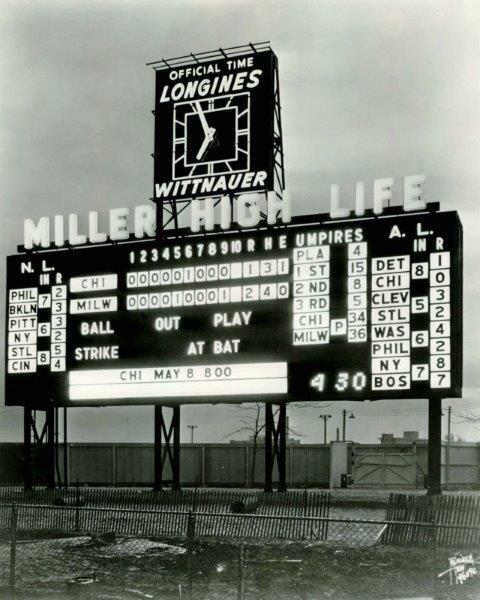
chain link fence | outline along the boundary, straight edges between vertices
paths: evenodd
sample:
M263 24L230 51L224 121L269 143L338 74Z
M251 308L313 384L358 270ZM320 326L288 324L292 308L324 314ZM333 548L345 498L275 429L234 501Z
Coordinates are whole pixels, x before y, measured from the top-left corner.
M0 506L2 529L0 533L0 598L38 598L88 598L118 600L137 598L203 600L308 600L318 599L351 600L390 600L402 598L433 598L437 600L480 599L480 578L475 570L480 559L479 528L447 526L457 535L445 536L445 528L437 524L376 520L294 517L250 514L196 513L181 511L145 511L101 509L94 520L87 507Z

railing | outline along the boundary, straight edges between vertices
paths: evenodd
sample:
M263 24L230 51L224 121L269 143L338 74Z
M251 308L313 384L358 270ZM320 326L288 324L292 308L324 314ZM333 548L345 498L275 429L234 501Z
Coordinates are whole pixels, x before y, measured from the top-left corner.
M444 495L438 496L391 494L389 500L386 516L391 525L385 533L385 543L408 543L422 541L426 534L414 526L418 522L430 522L442 527L437 532L439 545L450 545L479 542L478 533L480 526L480 497L476 496L454 495Z
M259 490L228 490L193 488L176 491L166 490L154 492L150 489L126 488L96 488L76 486L65 489L60 488L55 490L37 487L27 492L19 486L0 486L0 505L10 503L65 506L75 505L114 508L147 509L168 509L207 512L240 512L245 511L260 514L310 516L328 517L330 508L330 493L304 490L296 490L279 493L266 494Z
M0 506L0 589L25 593L31 598L38 593L65 598L65 592L78 595L88 586L88 598L133 597L205 599L209 598L236 599L301 600L329 597L362 599L425 596L441 599L474 599L480 596L480 580L476 573L480 547L480 527L424 522L249 514L91 507L18 505ZM420 533L400 543L385 543L389 527L407 527ZM451 531L469 532L453 545Z

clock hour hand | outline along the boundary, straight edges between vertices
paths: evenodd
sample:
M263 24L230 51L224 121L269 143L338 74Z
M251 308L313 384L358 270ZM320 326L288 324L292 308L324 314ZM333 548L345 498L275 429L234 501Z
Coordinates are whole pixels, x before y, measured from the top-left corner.
M201 160L210 144L214 139L214 135L216 131L215 127L214 129L209 127L205 135L205 137L200 148L197 153L196 158L197 160Z
M195 102L197 112L201 122L202 127L204 131L205 136L208 136L210 128L208 124L204 113L202 109L199 101Z

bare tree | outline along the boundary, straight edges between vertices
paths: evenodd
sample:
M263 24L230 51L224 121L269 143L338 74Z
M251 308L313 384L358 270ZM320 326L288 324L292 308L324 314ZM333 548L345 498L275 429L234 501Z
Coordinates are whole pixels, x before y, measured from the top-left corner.
M266 426L263 410L264 403L256 403L243 405L235 408L237 413L240 426L224 435L222 439L232 438L234 435L246 433L250 435L252 442L252 459L250 469L250 480L253 486L254 481L257 453L260 437ZM287 425L287 433L301 437L304 435ZM295 408L304 408L313 407L313 405L308 403L295 403ZM278 407L274 413L274 419L279 411ZM292 407L293 403L287 406Z
M463 422L480 423L480 415L475 413L470 412L467 412L463 413L458 413L457 415Z
M459 435L457 435L455 436L452 432L449 437L448 434L444 436L445 441L452 443L456 443L454 442L460 443L465 441L464 438Z

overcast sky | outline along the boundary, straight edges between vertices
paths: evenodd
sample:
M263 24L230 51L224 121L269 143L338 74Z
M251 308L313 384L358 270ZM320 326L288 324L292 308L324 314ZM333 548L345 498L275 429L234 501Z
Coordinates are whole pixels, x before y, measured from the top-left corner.
M286 175L295 214L328 210L329 184L339 183L348 195L357 180L365 181L368 198L373 178L393 176L400 186L403 175L421 173L426 175L425 196L428 201L440 201L443 210L458 210L464 226L464 400L443 403L455 406L453 432L475 442L480 439L480 428L459 423L458 412L480 411L479 362L480 355L479 116L479 6L476 0L275 0L173 0L165 1L3 0L0 6L0 225L1 281L5 279L4 258L22 242L22 219L131 206L148 202L152 187L154 75L144 64L152 60L269 39L279 58ZM330 404L331 434L340 425L342 408L352 409L358 418L349 422L350 434L360 441L375 441L381 433L417 429L426 436L426 401ZM153 441L152 408L71 409L69 419L71 441ZM236 426L236 408L220 406L183 409L182 440L190 439L186 424L197 423L196 441L219 441ZM303 442L321 441L320 409L289 409L291 424L304 434ZM21 410L0 407L0 441L21 440Z

